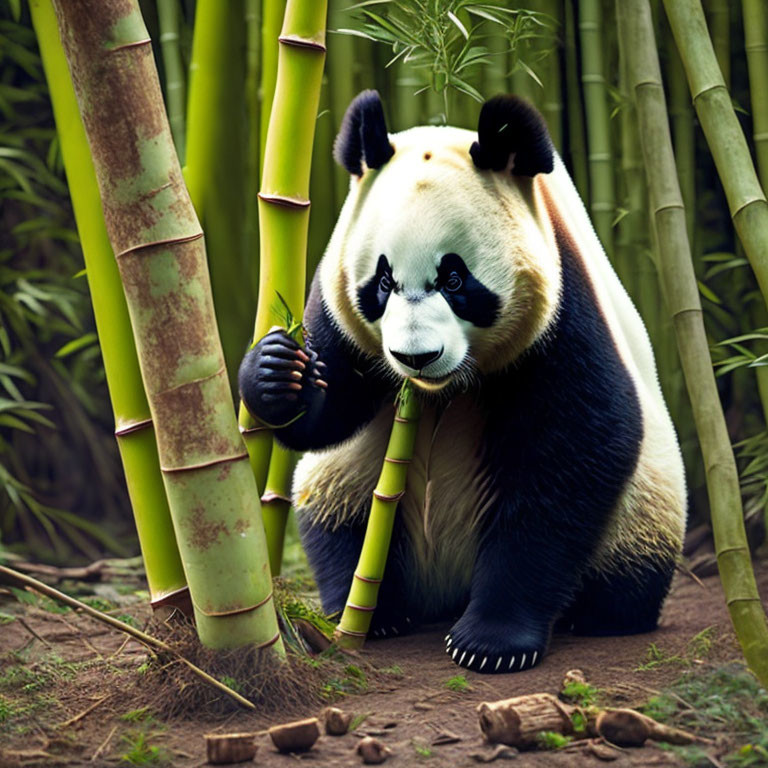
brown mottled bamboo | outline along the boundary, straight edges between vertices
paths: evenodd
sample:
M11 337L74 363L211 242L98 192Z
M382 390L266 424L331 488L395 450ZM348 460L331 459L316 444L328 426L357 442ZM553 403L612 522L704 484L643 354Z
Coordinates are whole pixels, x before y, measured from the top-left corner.
M257 490L235 419L213 307L203 235L187 192L172 141L150 43L137 0L55 0L58 21L96 171L107 230L118 263L137 346L141 370L157 435L161 468L201 641L210 647L234 647L248 644L282 649L271 593L271 581Z

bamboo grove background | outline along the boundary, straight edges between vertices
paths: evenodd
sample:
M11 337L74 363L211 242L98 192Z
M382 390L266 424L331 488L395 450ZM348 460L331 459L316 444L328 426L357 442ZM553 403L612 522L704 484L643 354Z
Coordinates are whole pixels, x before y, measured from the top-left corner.
M662 385L682 442L690 492L692 526L708 521L704 469L670 319L660 281L638 126L613 0L529 0L501 25L471 14L462 0L401 0L349 9L350 3L331 0L325 64L312 159L307 270L310 277L323 251L346 192L348 175L331 161L332 142L348 103L362 88L378 88L393 132L426 122L475 128L480 99L505 91L524 95L539 107L583 197L606 250L644 318L656 352ZM0 0L0 484L0 546L58 563L136 551L133 526L116 448L102 362L45 79L26 2ZM217 318L231 383L252 334L259 283L257 193L276 65L276 50L263 42L279 34L285 3L278 0L143 0L140 5L151 37L175 143L193 203L204 228ZM731 441L736 447L748 534L755 548L763 542L768 495L768 313L749 254L737 237L720 178L694 108L686 75L661 2L651 2L676 162L707 334ZM765 188L768 168L768 14L762 0L704 0L706 17L723 80ZM735 165L733 185L748 172Z

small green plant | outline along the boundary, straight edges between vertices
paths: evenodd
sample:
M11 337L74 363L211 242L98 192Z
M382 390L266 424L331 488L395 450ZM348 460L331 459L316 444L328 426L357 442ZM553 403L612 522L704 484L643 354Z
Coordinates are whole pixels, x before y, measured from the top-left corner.
M121 720L129 722L145 722L152 719L152 715L148 707L143 707L124 713L120 718Z
M537 741L540 748L548 750L557 750L566 746L572 741L571 737L552 731L543 731L538 734Z
M233 690L239 693L243 691L243 687L236 679L229 676L224 676L220 678L220 682L227 686Z
M16 710L13 703L5 697L0 695L0 723L6 722L16 715Z
M586 715L577 709L571 716L571 720L575 733L580 734L586 732L588 720Z
M168 763L169 759L165 750L160 747L149 744L147 734L143 731L127 732L123 737L123 741L126 745L127 751L121 755L121 760L125 763L135 766L154 765L163 765Z
M589 707L594 705L600 692L599 689L586 682L571 680L562 688L562 697L582 707Z
M414 749L417 755L421 758L431 758L434 754L431 748L424 743L413 740L412 743Z
M403 676L403 672L402 668L398 665L393 665L389 667L380 668L378 671L381 673L398 677Z
M471 690L471 686L464 675L457 675L447 680L444 684L445 687L454 692L463 692Z

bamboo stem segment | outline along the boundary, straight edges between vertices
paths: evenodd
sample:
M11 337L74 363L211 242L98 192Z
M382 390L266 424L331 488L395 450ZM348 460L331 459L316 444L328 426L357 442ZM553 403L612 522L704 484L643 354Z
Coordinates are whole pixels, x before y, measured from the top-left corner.
M107 231L116 254L134 332L143 380L157 434L160 464L201 641L209 647L226 648L252 644L282 650L271 593L271 579L256 487L232 410L230 391L214 315L202 233L185 187L171 137L147 32L136 0L55 0L60 34L71 71L100 190Z
M342 647L349 649L360 649L364 644L376 606L380 585L383 579L398 503L405 492L408 469L412 459L421 409L417 395L411 383L407 381L399 395L396 413L382 469L373 495L371 508L359 560L352 582L346 606L333 638Z
M184 162L185 155L186 107L186 95L185 72L180 51L179 36L181 13L180 0L157 0L157 8L160 31L160 39L164 71L169 122L180 162Z
M715 381L690 252L683 204L676 173L659 63L648 0L617 0L623 7L620 16L620 37L628 58L628 71L636 101L642 145L658 242L660 266L669 308L672 314L682 363L705 464L718 564L726 600L735 631L748 664L764 685L768 680L768 628L755 583L744 526L738 474ZM667 7L681 8L683 2L666 0ZM681 19L674 18L673 29ZM683 29L675 34L686 34Z
M286 323L284 301L293 317L300 318L303 313L306 282L306 261L309 215L309 183L312 153L325 56L325 30L328 0L288 0L279 41L279 52L274 100L272 104L263 163L261 192L259 196L260 246L260 281L254 338L257 342L274 326ZM241 403L239 417L241 431L245 439L251 466L259 488L265 488L273 445L272 430L262 429ZM279 513L269 520L270 548L273 566L278 567L281 557L284 528L279 521L286 516ZM281 459L279 468L285 474L278 478L278 467L271 474L271 481L280 489L289 489L294 462ZM268 77L265 63L262 77Z
M83 253L108 387L116 425L116 435L134 516L152 604L173 604L183 608L188 601L185 578L173 528L159 463L155 433L141 376L134 338L120 276L105 226L94 168L59 34L51 0L31 0L30 9L49 89L74 212Z

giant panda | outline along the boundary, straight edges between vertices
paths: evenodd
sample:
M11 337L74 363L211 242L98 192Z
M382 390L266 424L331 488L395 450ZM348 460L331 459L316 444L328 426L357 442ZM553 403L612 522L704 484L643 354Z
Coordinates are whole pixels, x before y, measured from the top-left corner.
M386 570L372 622L373 636L400 635L428 622L452 621L444 647L455 664L482 673L506 673L529 669L543 660L554 625L580 635L617 635L653 631L681 549L686 514L684 474L678 442L659 387L651 346L644 325L605 256L583 205L536 109L514 96L495 97L482 105L477 133L450 127L418 127L388 136L379 94L368 90L351 102L335 144L334 157L351 174L349 193L311 288L304 318L307 342L302 350L283 330L273 330L245 355L238 379L245 407L275 430L281 443L304 453L294 475L293 496L302 539L326 612L336 614L343 610L358 560L372 496L393 421L395 395L405 376L415 382L423 410L404 497L400 500Z

